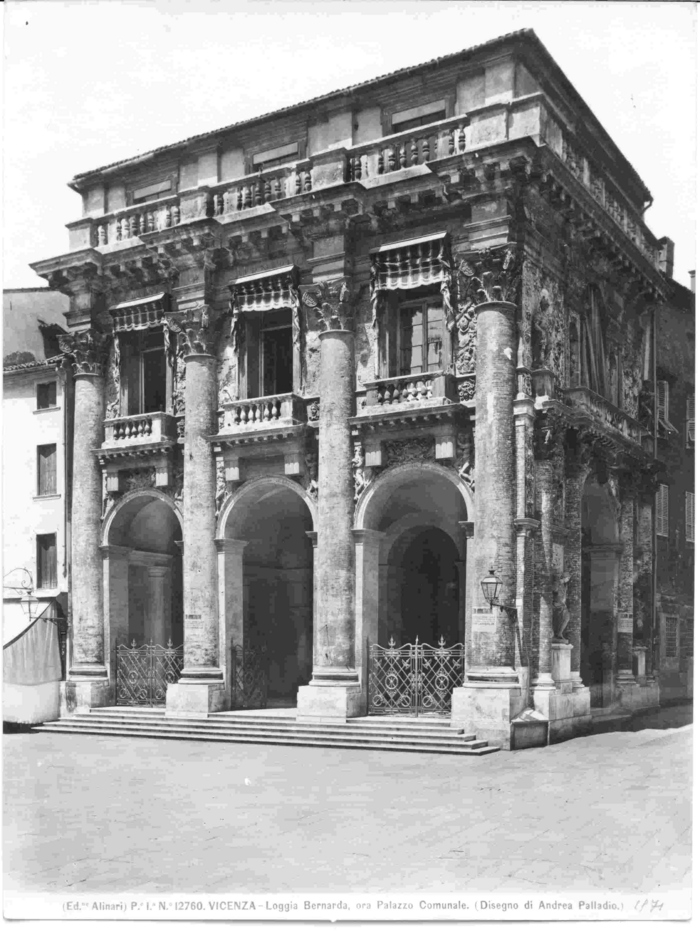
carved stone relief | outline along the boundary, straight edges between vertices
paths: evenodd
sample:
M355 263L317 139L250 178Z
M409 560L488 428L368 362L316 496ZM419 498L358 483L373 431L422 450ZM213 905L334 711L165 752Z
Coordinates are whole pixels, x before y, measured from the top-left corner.
M354 318L350 292L345 277L335 280L307 286L303 290L302 300L304 305L314 310L324 330L344 329L352 329Z
M390 466L412 462L434 461L435 455L435 440L431 437L425 438L412 438L403 440L387 441L383 443L386 453L386 465Z
M464 480L471 493L474 494L475 490L474 465L474 450L473 437L471 433L465 431L457 433L456 441L457 443L457 451L456 464L460 478Z

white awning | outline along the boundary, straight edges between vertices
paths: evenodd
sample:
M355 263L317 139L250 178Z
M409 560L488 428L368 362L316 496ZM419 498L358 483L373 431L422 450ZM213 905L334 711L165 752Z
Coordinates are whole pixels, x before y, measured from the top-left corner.
M370 254L397 250L415 247L428 242L445 239L447 231L440 231L440 232L429 234L425 236L417 238L384 244L374 249L370 250Z
M298 283L298 269L294 264L235 279L230 285L235 303L239 311L265 311L287 307L299 307Z
M165 312L166 296L165 291L142 298L120 303L108 309L114 320L114 324L116 332L140 330L161 327L162 319Z

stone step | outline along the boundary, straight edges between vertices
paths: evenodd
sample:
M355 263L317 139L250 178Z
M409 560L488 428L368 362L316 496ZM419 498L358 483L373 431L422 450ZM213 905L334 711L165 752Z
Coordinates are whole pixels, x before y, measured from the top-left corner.
M474 735L465 735L461 732L450 732L434 734L418 730L411 732L401 732L366 730L339 725L298 725L293 722L284 727L226 724L205 720L162 718L156 720L135 715L131 717L103 716L93 713L75 716L51 724L81 727L98 726L102 728L119 727L132 727L137 729L154 728L164 732L185 730L231 736L244 735L278 736L282 735L318 737L324 739L346 738L355 740L414 741L429 742L433 744L456 744L463 745L476 739Z
M272 731L306 732L324 734L347 734L350 727L354 736L365 735L369 737L384 736L388 738L403 737L409 738L420 737L439 740L459 738L464 741L474 739L474 735L464 735L464 728L434 728L424 727L419 724L404 726L395 725L390 722L383 726L367 725L358 722L333 724L321 724L298 722L294 719L274 718L258 721L250 721L243 717L225 717L217 715L213 717L198 719L197 726L219 730L246 732L257 730L264 732ZM172 727L192 725L193 719L186 718L166 717L162 712L158 715L144 715L139 712L105 713L99 708L88 713L78 713L65 721L76 721L114 723L130 723L141 724L157 722L157 726Z
M430 717L426 715L413 716L395 715L378 715L365 717L348 719L345 724L352 726L384 728L388 727L412 729L417 727L435 730L453 730L448 717ZM280 724L297 721L293 709L288 715L262 711L233 711L212 713L207 716L208 721L231 721L251 723L255 722ZM125 705L91 709L89 713L114 716L131 715L141 715L164 716L164 709L160 707L130 706Z
M354 734L345 736L317 734L296 734L283 729L278 733L227 733L202 727L200 722L194 725L181 724L173 727L162 727L158 724L146 722L126 725L115 723L91 721L89 715L79 720L69 719L37 726L33 730L37 732L55 732L69 734L101 734L107 736L142 737L169 739L203 740L217 742L303 746L333 747L342 749L399 750L410 752L444 753L468 755L482 755L497 751L498 747L489 747L485 741L455 740L451 741L402 738L387 740L379 735L369 738Z

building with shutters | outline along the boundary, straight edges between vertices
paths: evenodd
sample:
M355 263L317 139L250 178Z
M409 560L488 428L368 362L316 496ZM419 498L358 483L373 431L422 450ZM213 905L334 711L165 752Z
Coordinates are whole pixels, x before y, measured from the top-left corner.
M439 714L496 745L515 747L586 733L596 717L614 721L659 702L654 585L658 481L655 350L660 312L672 293L668 241L655 239L643 220L651 193L532 31L525 31L74 177L71 186L82 199L82 217L70 223L67 253L32 265L52 288L69 296L68 335L60 341L74 377L72 660L66 689L68 710L142 701L163 703L168 716L213 714L233 706L288 702L301 722L326 722L373 714ZM138 655L150 644L163 676L130 692L129 671L138 679Z
M71 374L62 367L63 357L58 344L59 334L64 334L69 301L62 293L44 288L7 289L3 293L3 434L4 462L3 485L3 642L6 654L21 651L49 622L52 626L43 631L57 648L68 604L69 576L69 509L72 390ZM42 721L58 715L58 684L55 678L47 682L40 698L31 687L45 684L28 680L44 677L45 671L15 666L11 669L5 663L4 721ZM28 589L36 601L29 610L22 597ZM31 630L37 617L44 618L37 629ZM49 676L61 667L51 662ZM60 649L65 651L65 640L61 638Z
M695 492L694 478L695 408L695 324L694 272L690 289L670 279L668 300L659 310L656 358L657 392L657 456L664 464L659 476L660 483L656 498L656 543L657 553L656 594L657 634L655 642L661 701L692 697L693 691Z

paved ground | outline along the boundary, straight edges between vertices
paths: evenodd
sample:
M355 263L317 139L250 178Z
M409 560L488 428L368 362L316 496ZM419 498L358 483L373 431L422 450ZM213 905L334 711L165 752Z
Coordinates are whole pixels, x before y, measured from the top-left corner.
M691 733L687 707L663 710L636 721L641 730L578 739L549 748L463 759L442 755L234 745L54 734L13 734L4 736L4 796L5 892L190 892L194 893L267 892L508 892L616 891L646 893L684 889L690 882L690 797Z

